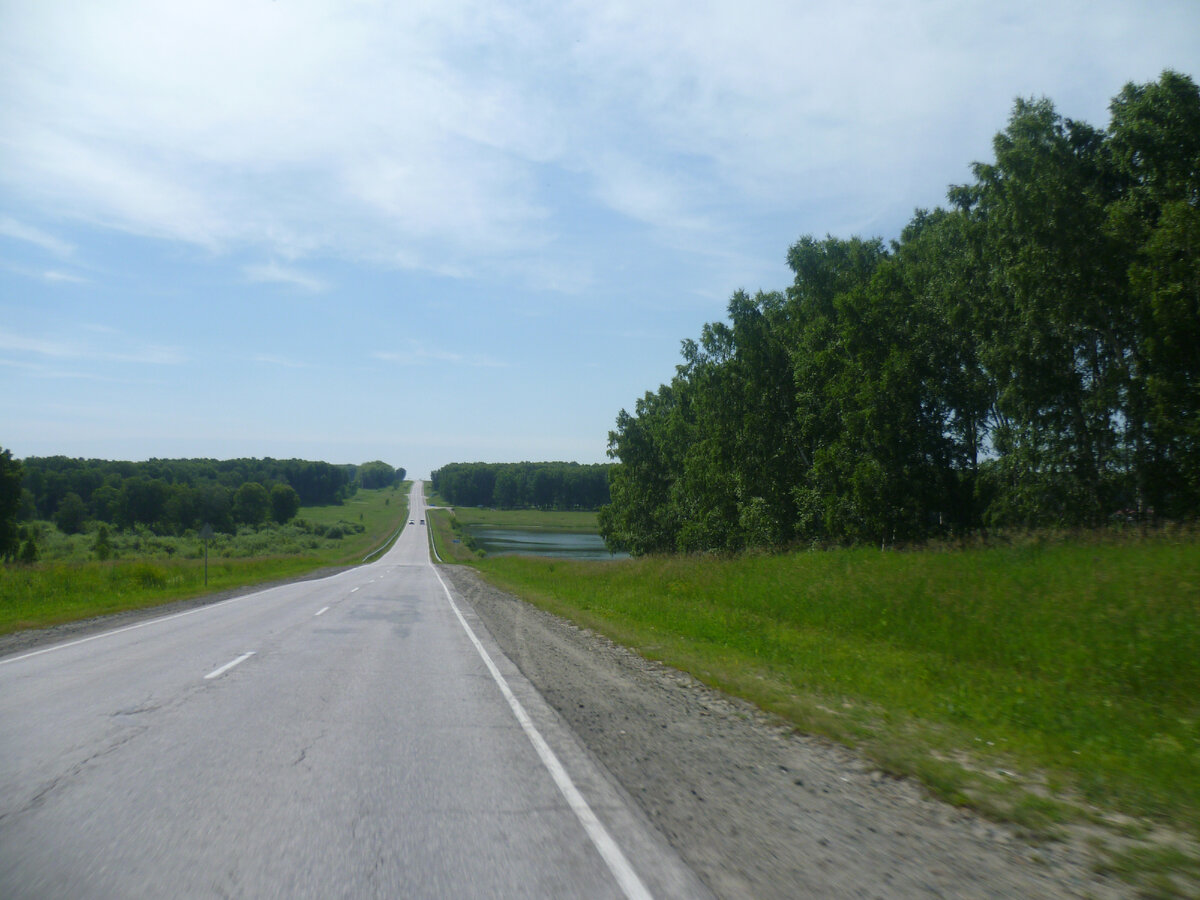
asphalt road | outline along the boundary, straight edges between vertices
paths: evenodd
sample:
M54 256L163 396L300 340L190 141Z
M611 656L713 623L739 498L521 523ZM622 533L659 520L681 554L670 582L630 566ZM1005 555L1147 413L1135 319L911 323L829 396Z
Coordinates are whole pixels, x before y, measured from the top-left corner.
M380 561L322 580L287 585L0 660L0 897L217 897L695 897L707 892L554 712L497 647L467 604L453 596L429 560L426 529L409 525ZM412 492L411 518L417 523L426 514L419 483Z

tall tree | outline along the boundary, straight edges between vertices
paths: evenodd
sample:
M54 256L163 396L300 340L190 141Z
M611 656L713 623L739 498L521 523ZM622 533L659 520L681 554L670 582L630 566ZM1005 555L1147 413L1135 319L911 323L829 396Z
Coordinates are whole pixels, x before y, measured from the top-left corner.
M1129 402L1124 414L1136 470L1137 503L1174 517L1200 508L1200 351L1200 228L1200 91L1193 79L1167 70L1155 84L1127 85L1112 102L1109 147L1122 196L1109 207L1109 232L1127 249L1130 305L1137 333L1129 349Z
M300 507L300 499L298 494L291 486L286 484L277 483L271 486L270 495L272 518L280 524L284 524L296 516Z
M265 522L271 511L271 499L265 487L257 482L246 482L235 492L233 500L233 518L239 523L256 526Z
M68 534L75 534L82 531L87 514L87 507L79 495L73 492L68 492L60 502L55 515L55 523L61 532Z
M993 521L1032 524L1094 524L1101 520L1113 482L1119 475L1119 439L1113 417L1123 387L1123 358L1129 335L1121 314L1122 253L1103 227L1114 188L1105 164L1104 135L1090 126L1061 117L1048 100L1018 100L1007 128L994 139L995 163L974 165L977 182L968 194L971 225L980 230L987 271L983 300L989 322L982 357L997 384L997 423L992 440L997 457Z
M17 519L22 497L22 466L19 460L14 459L10 450L0 448L0 560L11 561L16 557L20 544L18 534Z

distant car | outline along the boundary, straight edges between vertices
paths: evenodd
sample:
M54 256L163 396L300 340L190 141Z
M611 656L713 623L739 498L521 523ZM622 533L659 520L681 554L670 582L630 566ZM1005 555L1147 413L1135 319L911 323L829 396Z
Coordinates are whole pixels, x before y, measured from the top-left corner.
M410 520L410 525L414 524L413 520Z
M425 525L425 520L421 518L420 523L421 525Z

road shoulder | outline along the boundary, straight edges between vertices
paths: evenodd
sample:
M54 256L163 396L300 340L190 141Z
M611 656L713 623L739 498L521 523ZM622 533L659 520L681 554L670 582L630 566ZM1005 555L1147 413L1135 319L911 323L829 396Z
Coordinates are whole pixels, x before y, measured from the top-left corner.
M446 566L439 569L484 624L499 647L572 728L582 743L718 897L1054 897L1072 896L1101 898L1131 896L1128 886L1096 874L1079 848L1064 844L1030 845L1007 828L932 798L912 781L889 778L846 748L818 738L795 734L788 726L751 706L711 690L683 673L645 659L593 633L540 610L488 584L468 566Z

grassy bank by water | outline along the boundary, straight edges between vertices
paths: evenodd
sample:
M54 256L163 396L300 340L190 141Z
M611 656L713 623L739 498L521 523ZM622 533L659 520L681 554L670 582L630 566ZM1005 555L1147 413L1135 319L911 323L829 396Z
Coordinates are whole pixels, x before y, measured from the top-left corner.
M237 535L216 535L209 545L208 586L204 584L204 546L197 536L156 536L144 531L111 534L110 544L115 557L105 561L95 560L96 531L70 536L59 534L47 524L41 540L43 561L31 566L12 565L0 567L0 634L149 606L226 589L294 577L323 567L355 564L385 544L407 520L407 489L362 490L339 506L303 507L296 520L288 525L241 529Z
M561 511L528 509L506 510L472 507L452 507L426 483L425 487L427 500L431 507L447 507L441 509L431 508L428 513L433 546L440 559L449 562L465 562L481 557L467 529L472 526L520 530L593 534L598 532L598 514L593 511Z
M1163 822L1200 837L1200 541L1193 535L1135 540L1062 541L955 551L887 552L861 549L736 558L652 558L606 563L549 561L511 557L482 560L476 564L490 580L566 617L783 716L805 731L821 733L858 747L887 771L918 776L943 796L1028 827L1034 834L1052 834L1056 822L1091 816L1091 805Z
M527 509L507 510L467 507L454 507L454 514L462 525L512 529L544 530L557 532L598 533L598 514L593 511L562 511Z

